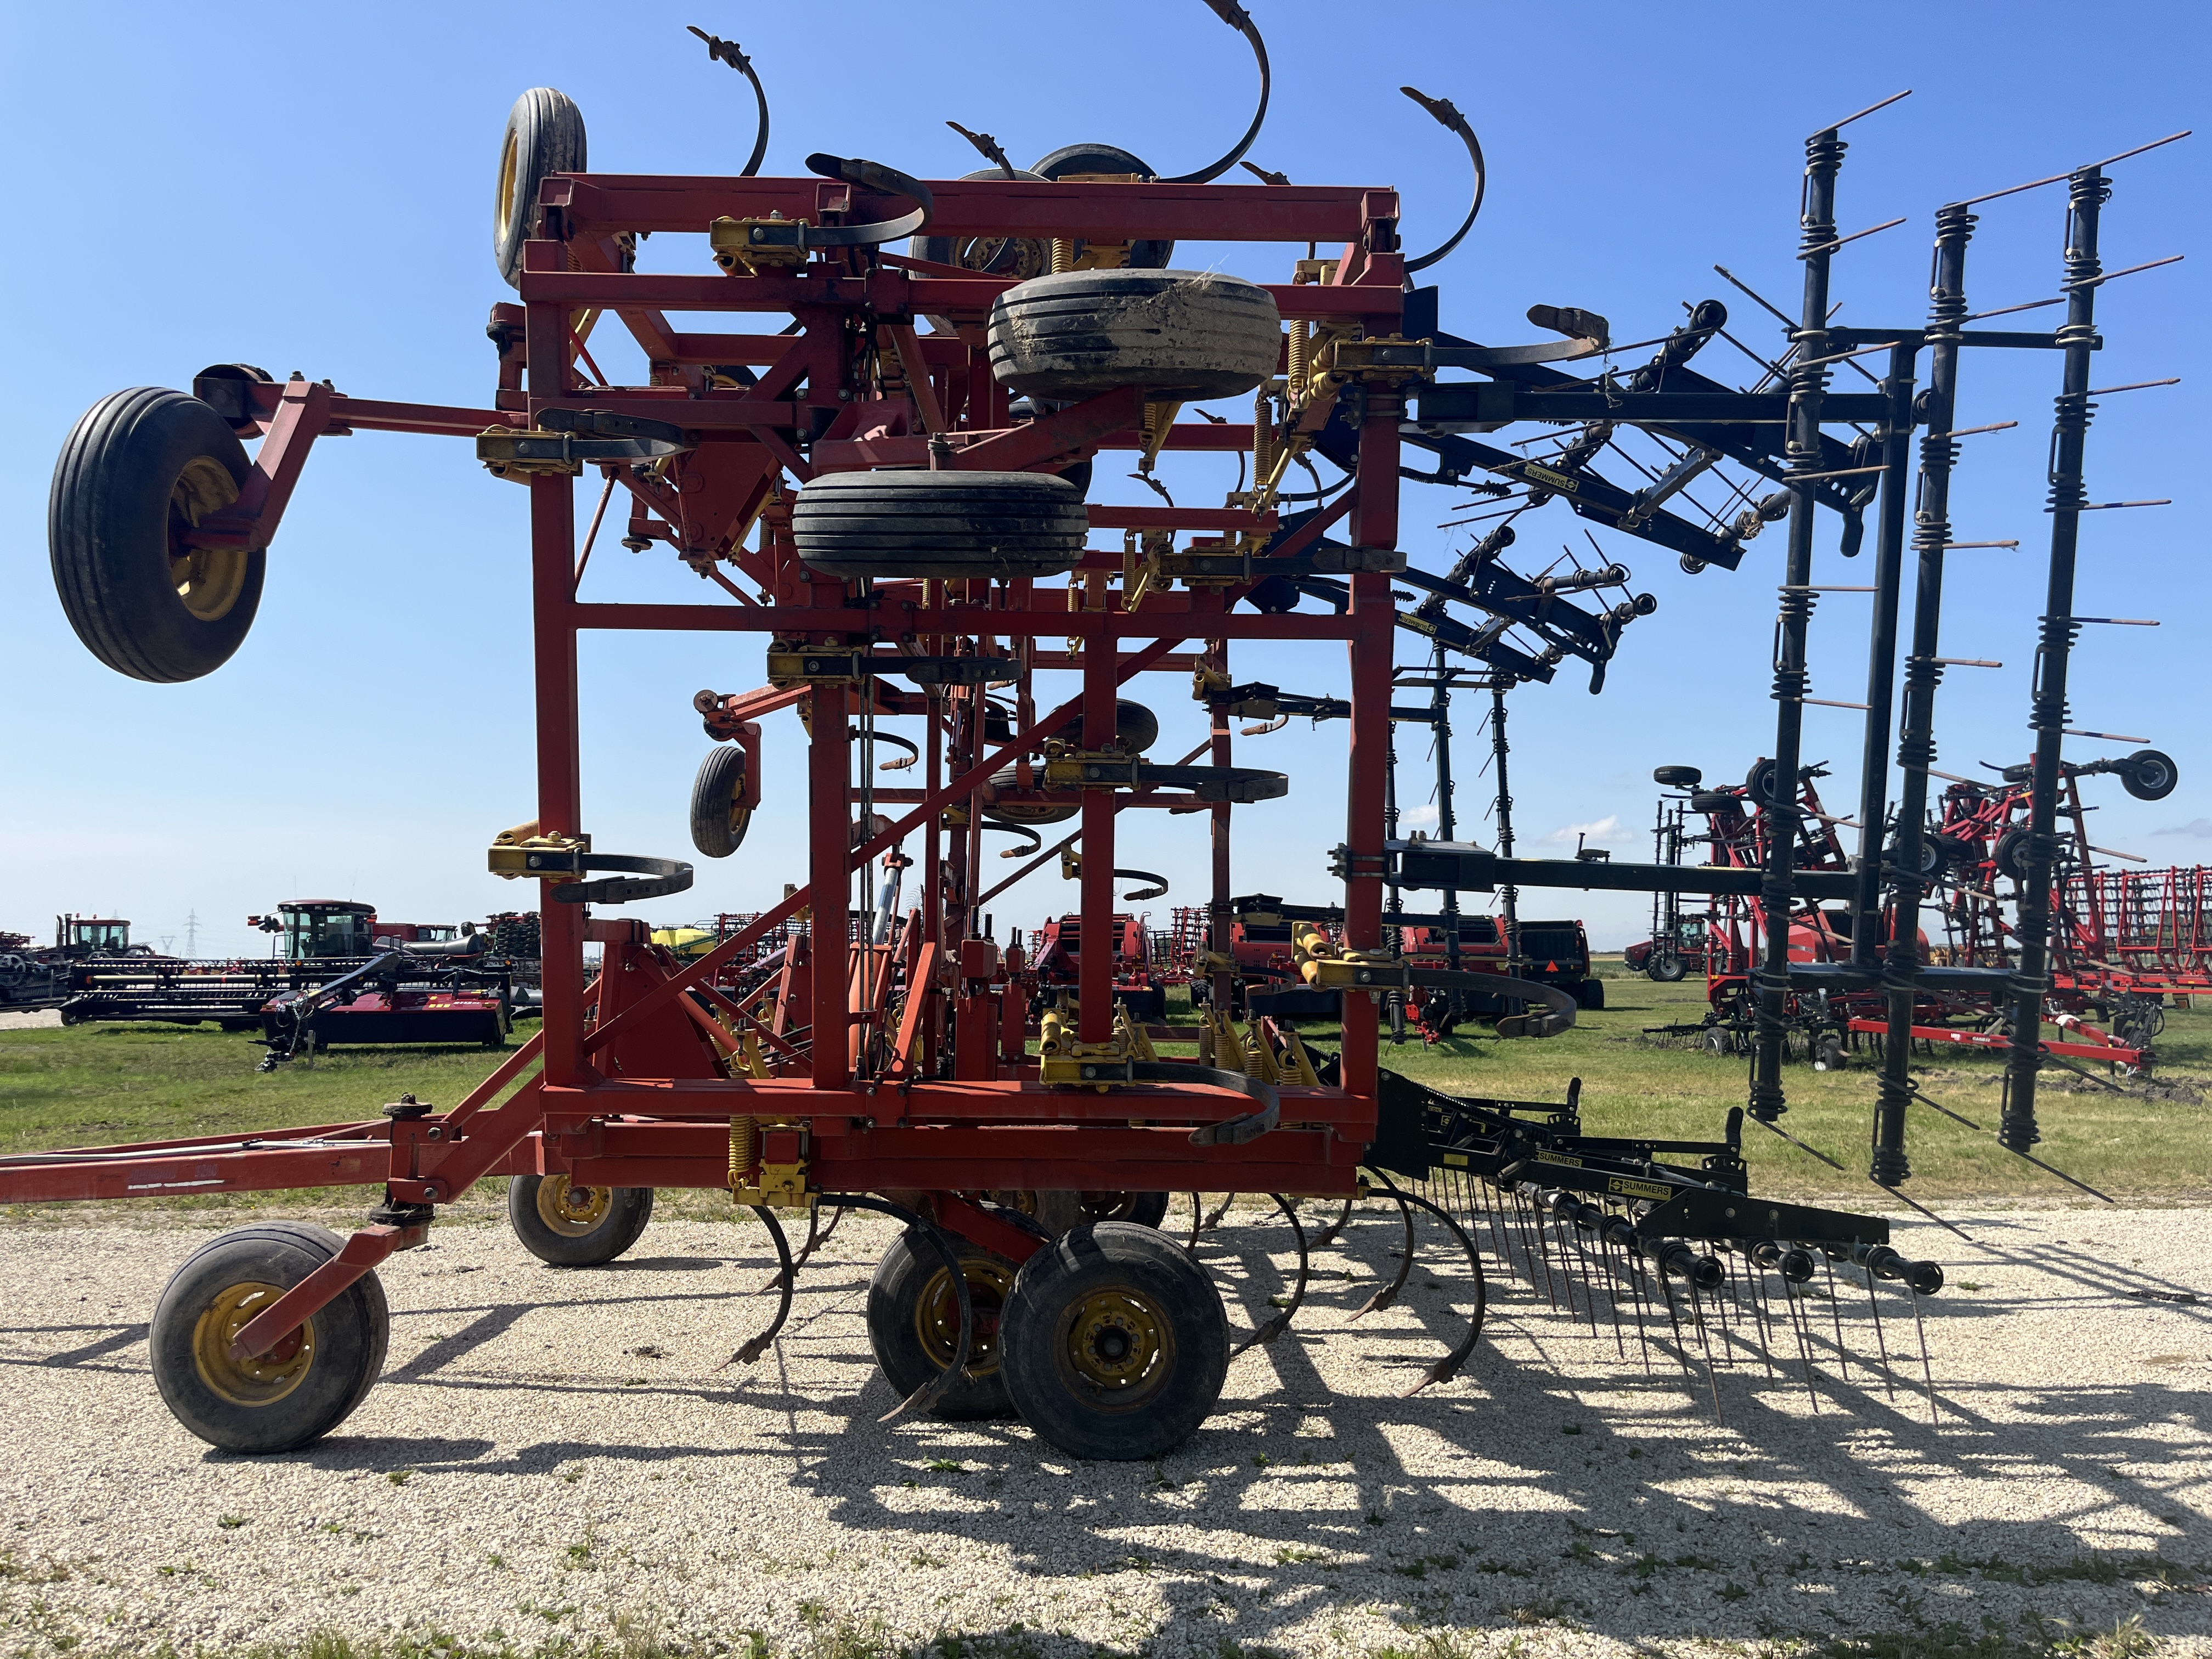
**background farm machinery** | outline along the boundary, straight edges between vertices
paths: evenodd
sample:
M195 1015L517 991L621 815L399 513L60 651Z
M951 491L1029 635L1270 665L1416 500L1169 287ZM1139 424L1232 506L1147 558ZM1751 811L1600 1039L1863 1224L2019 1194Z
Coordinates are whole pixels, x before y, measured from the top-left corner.
M2097 865L2096 855L2132 858L2090 843L2080 779L2115 775L2137 799L2160 799L2177 781L2171 759L2148 749L2124 759L2062 767L2062 812L2072 827L2052 865L2051 976L2040 1017L2059 1034L2040 1042L2043 1054L2059 1061L2107 1062L2125 1075L2148 1075L2165 999L2212 988L2204 973L2203 879L2194 867L2125 872ZM2016 964L2008 909L2018 904L2031 794L2025 766L2006 769L1998 786L1954 778L1929 811L1917 859L1927 899L1915 942L1933 966L1916 1001L1908 1038L1925 1050L1949 1046L2009 1051L2014 1009L1999 978ZM1702 1023L1646 1028L1650 1033L1696 1037L1717 1054L1742 1050L1756 1030L1752 976L1762 953L1763 913L1745 896L1719 894L1693 914L1673 894L1655 900L1652 938L1627 952L1628 965L1668 982L1695 967L1705 975L1709 1011ZM1743 787L1705 787L1696 768L1660 767L1655 780L1686 792L1661 798L1653 839L1659 860L1679 864L1689 849L1703 847L1709 866L1762 868L1772 817L1759 804L1771 784L1771 763L1761 759ZM1842 1066L1850 1050L1887 1041L1889 1024L1880 992L1819 987L1789 1001L1790 1042L1821 1070ZM1824 811L1816 788L1825 768L1802 767L1795 823L1801 838L1798 867L1848 872L1851 863L1836 831L1850 822ZM1790 918L1789 953L1791 961L1829 965L1851 959L1852 911L1804 903ZM1881 961L1900 923L1896 909L1885 910L1872 953ZM1930 941L1928 911L1940 915L1942 943Z
M1922 969L1915 944L1873 948L1886 903L1914 915L1948 475L1953 385L1967 347L2062 354L2052 594L2024 871L2031 899L2047 881L2089 362L2103 164L2069 174L2068 325L2053 334L1964 331L1966 204L1940 213L1936 313L1924 328L1830 325L1840 121L1807 141L1802 313L1758 384L1739 390L1688 368L1728 321L1718 301L1633 347L1588 311L1532 306L1537 343L1491 348L1442 331L1437 291L1412 281L1465 237L1482 204L1480 146L1455 106L1406 89L1467 146L1477 182L1466 222L1440 248L1408 258L1389 188L1217 182L1251 145L1176 178L1112 145L1069 145L1020 170L983 134L977 174L926 182L877 161L815 154L807 177L762 178L766 94L734 44L702 36L759 94L763 140L738 178L592 173L575 106L546 88L517 101L501 149L495 253L520 300L492 309L493 395L477 409L372 401L234 365L105 399L78 423L56 473L52 561L70 621L103 661L149 681L195 678L240 647L288 496L321 434L391 430L460 436L528 497L538 781L536 815L491 838L489 868L540 884L544 1027L460 1103L393 1102L382 1121L252 1138L0 1158L0 1200L381 1182L385 1200L352 1238L266 1226L216 1239L180 1268L153 1321L155 1376L179 1420L218 1446L272 1451L328 1433L374 1382L388 1320L374 1269L480 1178L507 1175L517 1231L549 1261L604 1261L634 1243L657 1187L723 1189L760 1217L779 1261L776 1313L736 1358L756 1360L781 1328L796 1268L777 1211L875 1210L902 1224L869 1296L870 1341L904 1409L1018 1413L1046 1441L1084 1456L1146 1457L1176 1443L1212 1409L1231 1354L1220 1295L1189 1254L1143 1222L1160 1193L1240 1190L1298 1200L1389 1197L1439 1218L1468 1253L1468 1334L1425 1380L1447 1379L1478 1336L1485 1299L1474 1206L1534 1199L1581 1239L1576 1270L1668 1294L1727 1287L1729 1255L1793 1285L1815 1254L1929 1291L1941 1273L1891 1251L1885 1218L1751 1200L1739 1151L1742 1119L1774 1127L1791 999L1822 992L1884 994L1892 1031L1948 974L2043 989L2049 918L2024 907L2012 969ZM1504 785L1504 694L1577 659L1596 691L1626 625L1657 609L1615 560L1524 577L1506 562L1516 517L1552 501L1705 569L1735 570L1765 526L1786 523L1772 777L1797 779L1817 514L1838 514L1850 556L1874 507L1875 617L1857 860L1789 793L1758 805L1790 825L1713 866L1516 856ZM1577 994L1543 981L1516 901L1527 888L1671 890L1758 899L1751 1087L1718 1143L1584 1137L1575 1109L1437 1097L1379 1066L1387 1006L1498 999L1499 1035L1544 1037L1573 1024ZM687 889L688 861L596 848L584 826L577 639L604 629L704 634L764 658L760 690L694 700L713 739L689 811L695 850L725 858L757 831L760 721L788 708L805 724L804 883L702 951L659 943L621 909ZM1239 763L1233 720L1324 711L1348 730L1340 902L1312 909L1234 893L1236 810L1291 793L1285 774ZM1116 987L1152 964L1119 924L1125 826L1202 820L1213 856L1201 954L1209 1019L1182 1055ZM1476 671L1492 696L1498 846L1459 841L1444 790L1436 838L1398 836L1390 753L1400 689L1425 684L1438 736L1446 692ZM1239 912L1247 928L1288 924L1298 985L1338 1003L1340 1050L1312 1053L1284 1021L1232 1018ZM1027 834L1025 870L1071 853L1080 903L1035 955L991 935L985 830ZM1239 478L1218 507L1085 500L1097 457L1233 456ZM582 601L577 585L603 525L684 562L715 591L696 605ZM1440 574L1411 568L1399 540L1406 480L1474 489L1503 518ZM1921 607L1907 667L1899 860L1881 857L1907 498L1917 489ZM1346 648L1350 695L1304 702L1232 674L1232 654L1255 640ZM1268 283L1170 267L1175 238L1290 247ZM1148 674L1193 690L1204 734L1180 759L1136 690ZM1902 1071L1883 1079L1871 1173L1891 1193L1907 1179ZM1834 902L1852 919L1840 958L1795 960L1789 918ZM1498 893L1505 973L1479 959L1457 907L1464 893ZM612 384L589 343L611 319L647 361L642 384ZM1704 509L1692 486L1727 465L1780 488ZM645 234L694 238L695 270L637 270ZM2008 1145L2034 1140L2033 1053L2006 1108ZM1832 366L1887 353L1874 391L1830 389ZM1265 115L1268 68L1256 27L1231 0L1209 3L1255 49ZM1249 420L1179 420L1183 405L1250 396ZM592 471L601 488L580 545L574 481ZM1510 448L1476 441L1516 422L1553 428ZM1648 477L1631 489L1595 470L1608 452ZM1408 678L1394 661L1401 628L1430 659ZM1127 948L1061 950L1066 927Z

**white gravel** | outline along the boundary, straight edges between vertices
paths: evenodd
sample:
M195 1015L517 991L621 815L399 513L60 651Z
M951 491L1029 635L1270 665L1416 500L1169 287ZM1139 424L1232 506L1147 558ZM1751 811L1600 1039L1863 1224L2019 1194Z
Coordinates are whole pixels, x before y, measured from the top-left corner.
M40 1029L62 1029L60 1010L53 1008L42 1010L0 1012L0 1030Z
M1786 1324L1772 1375L1751 1351L1719 1368L1720 1427L1697 1337L1691 1373L1611 1322L1497 1274L1488 1334L1467 1376L1407 1401L1395 1394L1453 1336L1465 1270L1430 1243L1401 1306L1351 1325L1348 1316L1391 1267L1396 1223L1376 1209L1335 1249L1290 1337L1237 1361L1218 1414L1159 1464L1076 1463L1014 1425L875 1421L893 1401L871 1365L860 1310L885 1225L853 1217L807 1275L780 1349L750 1370L716 1368L767 1314L764 1237L754 1225L656 1223L628 1261L586 1273L544 1268L495 1224L449 1225L384 1273L396 1320L386 1375L337 1435L303 1454L256 1461L214 1453L169 1419L149 1378L143 1323L166 1276L205 1235L206 1218L36 1218L1 1229L0 1654L294 1651L314 1632L340 1632L362 1649L441 1635L455 1652L729 1652L860 1659L937 1640L946 1659L1104 1655L1620 1654L1896 1634L1926 1645L1948 1622L1970 1644L1994 1627L2028 1648L2132 1621L2173 1652L2212 1656L2211 1211L2009 1212L1967 1221L1984 1250L1923 1224L1899 1229L1905 1249L1943 1259L1957 1287L1923 1304L1942 1422L1932 1428L1908 1300L1884 1293L1892 1380L1864 1362L1835 1376L1834 1322L1869 1359L1875 1347L1863 1290L1813 1303L1818 1411ZM1233 1304L1260 1307L1282 1286L1283 1224L1241 1210L1201 1248ZM2196 1291L2196 1304L2130 1297L2126 1291Z

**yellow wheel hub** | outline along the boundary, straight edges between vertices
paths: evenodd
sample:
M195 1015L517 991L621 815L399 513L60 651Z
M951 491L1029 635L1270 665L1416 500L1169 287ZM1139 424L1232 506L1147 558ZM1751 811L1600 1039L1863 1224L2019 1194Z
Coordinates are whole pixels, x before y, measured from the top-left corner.
M969 1375L981 1376L994 1374L1000 1365L998 1342L1000 1319L1015 1274L1012 1265L995 1259L969 1258L963 1261L973 1318L971 1349L967 1366ZM925 1284L915 1305L915 1329L925 1352L939 1370L950 1368L957 1340L959 1324L957 1303L950 1271L941 1266Z
M243 592L252 556L244 548L210 549L183 546L181 533L198 527L205 518L235 501L240 492L228 469L212 457L200 456L190 460L172 486L169 509L169 578L180 600L192 615L203 622L216 622L229 612Z
M499 169L495 198L495 238L504 240L513 219L519 170L519 143L511 136L502 149Z
M314 1358L314 1338L313 1320L292 1332L265 1355L245 1359L234 1358L229 1351L240 1328L284 1294L284 1287L257 1281L246 1281L226 1287L198 1320L193 1336L193 1354L199 1377L214 1393L230 1403L249 1407L272 1405L294 1391L307 1376Z
M1094 1293L1076 1305L1067 1327L1066 1358L1075 1375L1093 1388L1126 1397L1146 1394L1164 1377L1170 1352L1167 1318L1149 1298L1126 1287Z
M552 1231L565 1237L580 1237L592 1233L605 1221L611 1208L611 1188L574 1185L565 1175L551 1175L542 1179L537 1190L536 1206L540 1218Z

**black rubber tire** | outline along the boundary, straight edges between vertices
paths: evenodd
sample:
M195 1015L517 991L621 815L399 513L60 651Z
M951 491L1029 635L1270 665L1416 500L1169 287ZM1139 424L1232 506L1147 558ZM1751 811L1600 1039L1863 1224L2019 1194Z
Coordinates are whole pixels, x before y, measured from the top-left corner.
M516 1176L510 1182L507 1196L510 1223L520 1242L535 1256L551 1266L574 1267L602 1266L620 1257L636 1243L651 1218L654 1200L653 1188L609 1188L610 1201L605 1214L586 1231L566 1232L551 1224L540 1210L539 1194L548 1182L566 1180L563 1176Z
M943 1373L957 1335L957 1311L942 1260L932 1247L911 1231L902 1233L880 1261L869 1288L866 1316L870 1346L887 1382L902 1400ZM969 1288L975 1327L967 1375L950 1387L932 1408L933 1415L951 1421L1011 1418L1014 1410L1001 1369L998 1347L1001 1305L1017 1274L1013 1262L971 1243L954 1241ZM928 1322L935 1340L925 1341L922 1326Z
M2029 832L2023 827L2006 830L1998 837L1992 848L1992 863L1997 873L2018 882L2023 878L2026 843Z
M1572 994L1578 1006L1583 1010L1600 1011L1605 1007L1605 987L1602 979L1592 977L1579 981L1575 987Z
M1689 811L1702 814L1710 814L1725 810L1747 808L1748 805L1741 796L1716 790L1700 790L1692 793L1688 803Z
M204 1367L202 1352L222 1341L217 1298L234 1286L254 1282L289 1290L338 1254L343 1241L328 1230L298 1222L259 1223L220 1235L195 1251L170 1278L155 1310L149 1330L151 1367L162 1398L179 1423L206 1443L234 1454L264 1455L295 1450L325 1437L356 1409L379 1376L387 1352L390 1317L385 1294L376 1273L366 1274L307 1322L313 1351L303 1373L281 1395L255 1402L219 1389ZM250 1306L234 1312L229 1323L240 1323L255 1310ZM204 1321L210 1321L210 1341L198 1341Z
M1047 240L1007 237L982 238L917 235L909 243L908 253L913 258L1019 281L1046 273L1050 269L1050 242ZM1008 174L996 167L988 167L962 175L963 181L984 179L1006 180ZM951 319L932 315L927 318L935 332L948 333L954 331ZM1016 169L1012 175L1014 180L1044 182L1043 174Z
M1037 161L1030 171L1031 175L1054 180L1078 173L1135 174L1147 179L1156 177L1149 165L1127 150L1110 145L1081 143L1057 149ZM1176 245L1170 240L1146 240L1134 241L1129 248L1127 269L1161 269L1169 265ZM1086 245L1079 239L1073 245L1075 256L1080 257Z
M1646 969L1647 975L1656 982L1674 983L1682 981L1687 975L1687 964L1679 954L1661 956L1655 953Z
M1725 1026L1712 1026L1706 1028L1701 1041L1707 1052L1718 1055L1727 1055L1735 1052L1735 1041L1732 1034Z
M1780 801L1774 799L1774 793L1778 786L1778 775L1774 760L1764 757L1754 763L1747 775L1744 789L1751 803L1759 805L1794 805L1796 801Z
M2145 748L2127 756L2122 777L2123 788L2133 798L2148 801L2161 799L2171 793L2178 783L2178 769L2172 758L2161 751Z
M986 804L981 808L981 817L990 821L1012 824L1034 825L1061 823L1077 817L1082 809L1079 799L1073 799L1064 803L1055 802L1045 804L1029 803ZM1002 790L1018 790L1020 787L1018 769L1010 766L991 775L990 787ZM1042 791L1042 767L1032 768L1033 790Z
M1086 1192L1083 1196L1083 1208L1091 1223L1110 1220L1158 1229L1164 1220L1170 1196L1167 1192Z
M1669 765L1656 768L1652 774L1654 781L1663 787L1693 787L1702 782L1702 771L1694 766Z
M1065 574L1081 561L1089 519L1079 490L1057 476L1024 472L866 471L819 476L801 490L793 513L793 534L804 563L827 574L866 578L927 577L1012 580Z
M1001 1323L1000 1349L1008 1391L1021 1418L1042 1440L1064 1451L1083 1457L1129 1462L1161 1455L1185 1440L1213 1409L1221 1391L1228 1358L1227 1322L1219 1295L1210 1276L1173 1241L1154 1229L1127 1222L1107 1222L1075 1229L1032 1255L1020 1268ZM1131 1316L1109 1314L1079 1331L1077 1325L1087 1299L1115 1295L1135 1304L1133 1323L1153 1333L1136 1351L1152 1352L1143 1369L1116 1384L1085 1377L1074 1363L1079 1349L1103 1368L1119 1361L1115 1340L1127 1342Z
M1116 740L1124 750L1140 754L1149 750L1158 741L1160 730L1158 718L1147 706L1127 698L1118 698L1115 708Z
M1920 842L1917 876L1923 882L1931 880L1941 873L1944 866L1945 853L1939 838L1923 836ZM1904 868L1902 859L1903 848L1895 843L1884 849L1883 861L1886 866L1899 869Z
M587 169L586 125L578 106L564 94L550 88L533 88L524 92L512 106L503 134L496 179L495 216L495 259L501 278L519 290L525 243L537 234L540 217L538 198L544 178L556 173L580 173Z
M1012 391L1044 398L1075 399L1124 386L1139 387L1152 399L1195 401L1249 392L1275 373L1280 352L1280 319L1273 295L1259 285L1219 273L1126 270L1073 271L1035 279L1006 291L993 304L988 324L989 357L994 378Z
M265 550L198 553L186 570L191 595L180 592L173 557L177 533L235 498L251 469L243 445L222 416L204 402L173 390L141 387L112 393L88 410L72 429L58 459L50 492L49 539L52 574L64 613L87 648L117 672L157 684L199 678L227 661L243 641L258 610L265 568Z
M744 788L746 755L743 746L732 744L715 746L705 757L696 774L690 803L690 825L692 845L703 856L720 859L732 855L743 842L750 824L750 810L736 805Z

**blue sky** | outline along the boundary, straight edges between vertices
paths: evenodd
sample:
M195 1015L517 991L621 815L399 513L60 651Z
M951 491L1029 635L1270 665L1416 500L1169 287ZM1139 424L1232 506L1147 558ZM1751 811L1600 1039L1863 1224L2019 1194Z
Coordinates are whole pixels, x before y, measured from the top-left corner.
M485 309L509 295L491 264L488 209L501 125L517 92L549 83L578 100L599 170L703 173L738 165L751 139L743 84L682 31L694 21L753 52L775 109L767 172L824 148L940 176L977 164L945 118L996 133L1019 165L1073 140L1118 142L1171 173L1216 155L1249 117L1249 54L1197 0L1133 0L1110 9L971 2L934 11L851 0L826 7L605 9L453 7L123 7L17 13L0 80L0 131L15 157L15 252L1 276L14 313L0 637L14 712L0 740L0 926L42 934L62 908L131 916L142 938L174 938L197 910L202 951L262 949L242 918L289 896L358 896L398 920L453 920L531 900L482 870L488 836L532 812L524 500L453 441L372 434L319 444L275 547L258 626L229 665L191 685L149 686L112 674L81 648L52 595L43 526L51 458L82 409L121 386L186 386L203 364L243 359L365 396L483 404L494 378ZM1740 338L1771 350L1778 331L1711 271L1717 260L1789 307L1803 136L1905 85L1916 95L1851 129L1838 215L1846 230L1910 216L1837 257L1840 322L1919 321L1933 207L2116 152L2200 121L2206 11L2191 4L2063 8L2039 3L1824 8L1388 4L1361 9L1259 0L1277 72L1274 112L1251 156L1299 181L1393 185L1405 193L1408 245L1431 246L1464 211L1464 155L1396 87L1453 98L1477 125L1492 166L1488 205L1473 236L1438 268L1446 329L1492 343L1528 339L1534 301L1600 310L1625 340L1663 333L1687 301L1723 297ZM2203 740L2197 406L2207 152L2203 137L2122 165L2105 223L2108 267L2185 252L2191 261L2104 289L2099 386L2182 374L2186 384L2106 402L2089 440L2092 499L2176 498L2172 507L2094 515L2084 531L2080 612L2161 618L2160 629L2092 630L2075 661L2077 724L2147 737L2180 762L2180 789L2154 805L2098 787L2097 839L2166 863L2212 858L2212 744ZM1525 850L1570 849L1578 824L1630 857L1647 848L1654 764L1686 762L1731 780L1771 740L1766 666L1782 536L1759 540L1739 572L1685 576L1660 549L1599 532L1661 609L1632 628L1599 698L1574 668L1514 699L1515 790ZM1969 362L1960 423L2021 422L1969 444L1954 501L1961 539L2021 539L2019 551L1956 554L1946 609L1948 654L2004 661L1944 687L1937 764L1963 773L2024 754L2029 647L2043 580L2042 470L2057 356ZM759 684L757 644L730 637L597 636L584 647L587 823L604 849L680 854L690 777L703 748L690 696ZM1290 773L1290 797L1239 813L1237 887L1328 900L1325 849L1342 835L1341 724L1244 744L1242 759ZM766 811L749 843L665 915L757 908L798 873L799 730L787 714L769 732ZM1990 204L1973 251L1970 295L1978 308L2055 293L2063 203L2056 187ZM1814 694L1856 702L1864 686L1863 599L1832 596L1814 625ZM1128 837L1121 860L1176 878L1154 911L1204 898L1205 830L1187 818ZM599 599L703 598L690 574L603 544L586 589ZM1335 648L1275 647L1241 653L1237 672L1317 693L1345 688ZM1466 532L1434 530L1466 494L1409 485L1405 546L1432 569L1463 547ZM1185 245L1176 262L1285 281L1294 250ZM1559 895L1606 945L1637 933L1641 900ZM1856 716L1811 710L1806 758L1856 766ZM1073 896L1042 873L998 906L1000 924L1030 925ZM1171 676L1146 685L1178 754L1200 719ZM1588 544L1558 505L1520 521L1523 552ZM1170 475L1186 502L1230 487L1220 460ZM704 268L704 246L654 240L652 268ZM1825 528L1817 580L1863 580ZM1473 767L1461 794L1462 834L1488 838ZM1420 803L1425 741L1406 733L1405 800ZM1152 499L1118 478L1093 499Z

